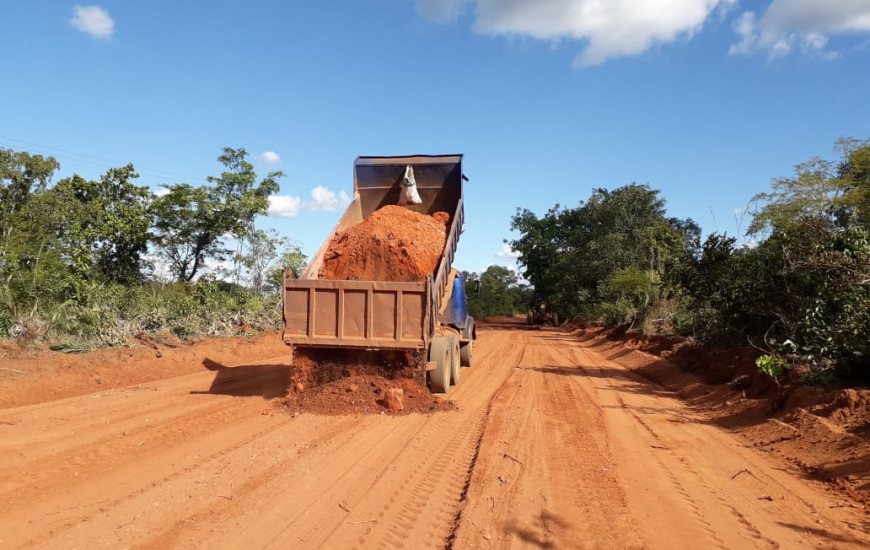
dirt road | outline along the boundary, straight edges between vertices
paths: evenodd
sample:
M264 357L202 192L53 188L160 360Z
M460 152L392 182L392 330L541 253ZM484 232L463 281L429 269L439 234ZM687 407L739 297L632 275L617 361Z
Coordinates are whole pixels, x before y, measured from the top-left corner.
M457 548L864 548L869 543L867 515L716 426L681 400L566 332L503 326L480 330L473 369L463 369L463 381L450 395L459 409L431 414L338 416L289 415L277 399L288 379L287 357L210 371L0 411L0 548Z

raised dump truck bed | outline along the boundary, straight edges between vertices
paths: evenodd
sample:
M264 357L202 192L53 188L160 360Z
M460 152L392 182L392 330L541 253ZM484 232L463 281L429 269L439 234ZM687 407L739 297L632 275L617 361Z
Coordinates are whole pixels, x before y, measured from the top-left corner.
M354 164L354 193L353 200L299 279L286 272L284 280L284 342L295 347L332 348L353 348L369 350L425 350L429 359L430 380L433 391L446 392L450 384L459 382L459 362L471 364L471 342L474 337L474 320L465 313L464 283L451 269L464 219L462 196L462 155L418 156L358 157ZM413 167L417 187L422 203L406 207L428 216L440 211L448 213L450 217L445 247L435 271L420 282L320 280L318 276L331 241L336 233L361 222L382 206L399 204L405 170L409 164Z

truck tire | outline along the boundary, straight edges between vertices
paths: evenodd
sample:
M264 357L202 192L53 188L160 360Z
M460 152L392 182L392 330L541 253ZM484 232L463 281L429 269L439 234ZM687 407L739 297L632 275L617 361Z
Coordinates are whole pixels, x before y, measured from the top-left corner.
M460 355L460 343L458 335L451 334L447 337L451 342L451 369L450 367L451 385L456 386L460 380L460 368L461 364Z
M559 325L559 315L554 313L552 317L552 323L554 327L560 326Z
M453 356L450 340L445 336L437 335L431 339L429 346L429 361L436 362L436 369L428 372L430 389L434 393L448 393L450 387L451 373L451 367Z
M473 349L473 340L468 341L460 344L460 362L461 366L468 367L472 367L473 361L472 353Z
M459 349L460 365L464 367L472 367L472 349L473 341L476 337L475 321L469 315L465 329L463 329L462 337L459 344Z
M528 312L527 313L527 325L533 325L534 323L534 316L532 312L530 311Z

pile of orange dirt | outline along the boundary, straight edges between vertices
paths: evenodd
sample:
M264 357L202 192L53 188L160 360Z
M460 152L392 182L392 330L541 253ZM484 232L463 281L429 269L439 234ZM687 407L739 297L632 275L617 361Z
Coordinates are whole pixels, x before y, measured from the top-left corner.
M311 349L299 349L294 359L285 406L294 413L306 412L327 415L387 413L404 414L415 412L421 413L455 409L453 404L433 395L426 386L422 355L418 353L397 351L371 351L347 349ZM393 388L402 389L403 406L401 410L391 410L386 395Z
M300 393L291 393L285 401L286 408L293 413L309 413L325 415L395 414L426 413L456 409L455 404L433 394L418 380L410 378L401 378L389 379L381 375L369 374L349 376L323 385L307 388ZM391 411L388 406L386 396L390 388L401 388L403 397L403 409L399 411Z
M318 275L320 279L413 282L425 280L427 274L434 273L445 246L449 216L446 212L437 212L431 216L418 213L403 207L388 205L378 210L361 222L335 235L330 243Z

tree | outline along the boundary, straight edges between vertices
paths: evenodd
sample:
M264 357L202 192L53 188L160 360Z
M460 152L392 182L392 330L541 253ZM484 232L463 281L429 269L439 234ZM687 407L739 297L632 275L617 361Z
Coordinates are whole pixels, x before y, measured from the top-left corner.
M753 235L767 234L777 228L782 229L805 218L824 218L843 225L855 210L867 210L870 205L870 191L867 176L870 163L870 140L863 141L846 138L837 141L836 148L843 157L839 162L816 157L795 166L795 176L772 179L772 191L757 194L751 201L757 206L747 233Z
M553 269L561 255L569 251L568 239L573 232L571 210L561 208L558 204L545 213L544 217L538 218L531 210L518 208L511 221L511 230L521 233L519 238L508 242L512 249L519 254L519 264L524 270L524 276L537 289L543 292L553 292L563 278Z
M152 204L152 211L156 219L154 243L169 264L170 270L178 281L192 281L208 259L224 260L230 254L223 241L223 236L227 234L241 240L253 232L253 221L256 215L265 213L268 207L268 198L279 189L277 178L284 176L281 172L272 172L258 182L252 165L245 160L247 153L244 149L225 148L217 160L228 169L218 177L209 177L208 181L214 185L196 187L183 183L165 186L168 192L164 195L155 198Z
M8 230L3 246L3 254L0 258L0 276L3 288L9 292L9 298L18 309L36 309L39 303L66 299L75 280L68 268L69 255L59 238L60 230L66 223L68 205L55 194L45 190L31 195L16 212L7 216Z
M289 269L294 270L294 275L299 276L297 272L304 264L307 257L303 254L299 246L286 237L281 237L275 229L268 230L255 230L248 235L247 242L242 254L238 259L238 263L244 268L245 274L244 279L255 292L262 293L280 289L284 270Z
M844 146L845 162L841 164L837 184L843 190L843 194L835 201L835 205L846 210L849 216L866 228L870 228L870 140L860 142L856 140L846 140Z
M54 174L60 166L57 160L52 157L45 157L24 152L16 152L9 149L0 148L0 237L3 241L0 251L0 266L5 262L5 254L7 250L12 229L11 217L23 208L34 193L38 193L44 190L49 185Z
M602 300L600 283L609 279L615 272L632 268L643 270L652 278L665 272L670 265L683 261L689 254L689 244L697 246L699 227L692 221L665 217L664 201L655 190L646 185L631 184L614 190L596 189L587 201L572 209L561 209L558 205L539 218L527 210L518 210L512 221L511 228L522 233L519 238L510 242L511 247L520 254L518 261L523 268L525 277L540 291L545 293L565 314L575 315L585 306Z
M480 318L502 315L511 315L524 312L529 308L531 299L529 287L520 282L518 277L514 272L503 266L491 265L479 276L480 288L480 293L469 293L468 300L468 308L471 315ZM465 281L471 281L478 279L476 274L464 273Z
M264 213L268 207L268 198L280 188L277 179L283 176L282 172L271 172L256 186L256 175L253 165L246 160L247 154L245 149L224 148L217 160L228 169L218 177L210 176L206 179L215 186L215 191L224 199L228 216L236 218L238 223L228 231L236 238L237 253L234 257L233 283L241 284L241 270L243 266L238 260L248 238L254 231L254 219L257 214Z
M9 149L0 148L0 234L6 236L8 230L4 224L4 219L8 216L21 209L31 195L47 188L54 174L60 166L57 160L52 157L45 157L24 152L16 152Z
M131 284L142 280L143 257L147 250L152 222L148 204L151 194L148 188L136 185L131 181L139 177L131 163L123 167L110 169L97 181L89 181L77 175L59 181L53 190L67 205L68 219L61 229L61 238L66 244L71 256L73 270L82 278L121 284Z
M301 247L295 244L289 244L286 248L274 267L270 271L267 283L270 290L279 291L283 288L284 273L289 270L297 279L301 275L306 266L308 257L302 251Z

